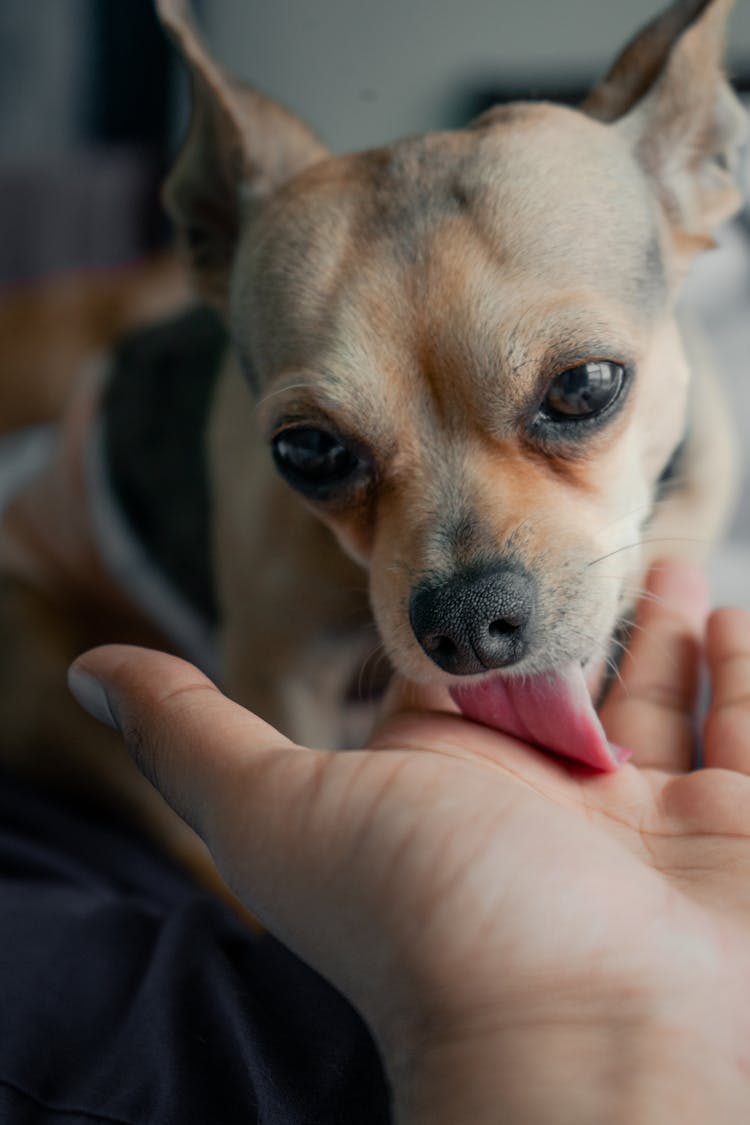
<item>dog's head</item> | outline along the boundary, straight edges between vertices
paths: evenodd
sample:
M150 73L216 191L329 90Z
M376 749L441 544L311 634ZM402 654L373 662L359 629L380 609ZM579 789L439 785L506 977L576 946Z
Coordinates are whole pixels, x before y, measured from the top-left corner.
M567 726L586 670L598 667L641 572L637 549L653 510L658 482L684 435L689 376L673 319L675 294L692 258L711 243L711 231L739 204L731 169L743 118L722 73L722 42L731 0L678 0L628 46L579 111L548 104L515 104L491 110L462 131L430 134L352 156L332 157L308 129L279 106L221 72L202 46L180 0L159 0L160 13L191 69L194 111L189 138L167 185L167 204L183 233L203 293L222 307L251 388L261 401L258 415L278 471L369 571L373 610L389 654L403 675L447 683L468 713L516 730L532 710Z

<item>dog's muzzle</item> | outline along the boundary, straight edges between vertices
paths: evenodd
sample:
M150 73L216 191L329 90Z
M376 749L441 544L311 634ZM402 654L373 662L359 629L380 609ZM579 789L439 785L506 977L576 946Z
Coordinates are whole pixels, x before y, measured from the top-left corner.
M535 601L535 591L533 577L521 567L507 565L497 565L460 572L443 581L422 583L411 593L409 609L410 622L415 635L425 653L443 670L455 675L469 675L516 664L527 651Z

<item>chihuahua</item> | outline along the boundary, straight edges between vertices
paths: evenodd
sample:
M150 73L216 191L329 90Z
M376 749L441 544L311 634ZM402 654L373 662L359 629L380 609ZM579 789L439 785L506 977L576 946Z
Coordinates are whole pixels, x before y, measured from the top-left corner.
M200 292L223 313L233 343L216 390L210 428L214 553L222 617L225 681L230 693L298 737L326 741L337 735L326 725L349 693L363 657L364 570L372 615L391 666L409 680L445 685L464 714L605 770L617 763L592 710L621 624L628 619L650 559L666 550L701 554L720 531L731 495L731 454L720 396L709 371L688 361L674 310L680 285L696 255L713 246L712 233L741 203L732 175L745 117L722 72L723 40L732 0L678 0L635 37L579 109L525 102L492 108L463 130L422 135L353 156L331 156L308 128L273 102L225 74L207 53L181 0L158 0L158 12L192 73L193 115L189 135L166 186L166 204L186 244Z
M223 72L202 43L184 0L157 0L158 14L190 70L193 108L189 134L166 185L165 201L184 242L199 293L221 314L231 345L206 354L218 371L207 405L208 520L220 627L221 679L228 693L300 741L345 745L341 722L380 645L389 665L408 680L444 686L465 715L602 770L615 769L620 755L605 739L594 708L650 561L661 552L704 553L719 533L731 501L732 455L722 401L708 364L688 360L675 309L680 286L695 257L712 246L712 233L741 203L732 173L746 118L722 72L723 41L732 0L677 0L633 39L578 110L545 103L517 103L491 109L462 130L422 135L356 155L332 156L308 127L276 103Z

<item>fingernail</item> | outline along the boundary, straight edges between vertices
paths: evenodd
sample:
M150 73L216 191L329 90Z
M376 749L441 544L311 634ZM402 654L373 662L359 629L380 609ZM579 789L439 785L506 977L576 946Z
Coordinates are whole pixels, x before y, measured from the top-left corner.
M68 685L71 692L79 704L91 715L99 721L114 729L118 729L118 725L105 690L100 681L88 673L74 666L68 671Z

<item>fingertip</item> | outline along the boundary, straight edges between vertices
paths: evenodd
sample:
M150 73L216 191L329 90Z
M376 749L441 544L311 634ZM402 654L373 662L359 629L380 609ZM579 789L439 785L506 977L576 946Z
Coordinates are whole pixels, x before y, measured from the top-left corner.
M162 655L136 646L118 645L103 645L84 652L69 667L67 677L69 689L79 704L92 716L103 723L117 729L120 725L116 707L116 693L114 689L123 678L137 677L144 660L148 661L153 657L158 658Z
M657 598L665 610L678 613L686 617L694 626L703 629L709 610L709 591L707 578L701 567L687 560L672 558L663 558L656 561L651 567L647 577L646 588L653 597Z
M130 716L140 713L152 715L180 710L180 696L188 697L191 692L212 693L219 702L229 703L212 681L196 667L179 657L156 650L126 645L106 645L87 651L76 659L69 669L68 680L72 692L81 705L98 719L124 730Z
M97 720L115 729L122 729L117 707L118 687L123 683L137 685L146 669L144 665L149 665L146 682L152 687L159 682L150 666L154 660L171 660L168 656L135 646L121 645L103 645L84 652L69 667L67 677L69 690L81 707Z
M750 643L750 612L742 608L727 606L721 606L712 611L708 620L707 633L709 641L722 642L725 638L735 636L747 639Z
M706 765L730 769L736 772L750 773L750 613L743 609L723 607L714 611L708 620L706 650L712 685L711 702L704 723L704 757Z
M119 724L113 709L104 684L87 670L84 665L76 661L68 670L67 679L69 690L78 703L87 713L100 722L114 729L119 729Z
M712 677L715 681L719 676L719 682L714 684L715 694L717 688L721 689L729 666L737 667L739 662L743 662L750 658L750 613L743 609L731 607L721 607L713 611L708 618L706 629L706 654Z
M230 748L236 743L256 748L262 745L273 747L293 745L287 737L257 715L225 695L215 683L195 666L179 657L159 651L127 645L106 645L86 652L75 661L69 671L72 692L83 706L102 721L114 722L127 740L132 728L137 728L141 733L157 735L168 741L191 741L201 733L208 741Z
M700 567L683 560L664 558L651 566L646 583L646 595L638 606L638 625L623 660L619 676L601 707L600 715L610 738L618 743L634 747L633 759L637 765L680 770L688 768L692 755L694 736L693 714L699 677L701 645L709 606L707 581Z
M70 667L74 676L82 673L106 684L139 687L155 692L175 681L187 679L206 684L212 683L197 667L177 656L156 650L132 645L110 644L90 649L77 658Z

